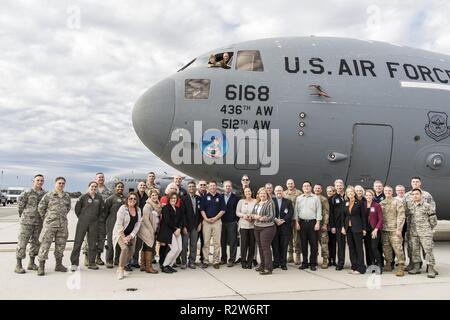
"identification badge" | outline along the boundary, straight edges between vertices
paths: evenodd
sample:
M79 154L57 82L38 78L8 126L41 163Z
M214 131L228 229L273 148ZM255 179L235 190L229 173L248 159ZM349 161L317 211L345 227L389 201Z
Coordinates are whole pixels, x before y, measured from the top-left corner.
M344 205L348 207L349 206L349 202L345 202L347 203Z
M284 211L285 215L286 214L288 213L288 209L286 208Z
M117 199L117 202L122 202L122 200L121 199Z
M219 202L219 198L216 198L216 202Z
M92 199L88 199L88 203L92 203Z
M370 211L373 212L375 212L375 208L372 207Z
M340 204L340 200L338 199L336 199L336 204Z
M207 196L207 201L211 201L211 197L209 196Z

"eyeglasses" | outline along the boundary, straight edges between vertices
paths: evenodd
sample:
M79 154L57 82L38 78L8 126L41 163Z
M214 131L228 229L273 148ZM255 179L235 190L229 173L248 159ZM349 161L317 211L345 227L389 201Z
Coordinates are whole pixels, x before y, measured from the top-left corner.
M137 201L137 198L130 198L127 200Z
M249 181L249 179L243 179L240 181Z
M200 184L200 186L206 186L206 184Z

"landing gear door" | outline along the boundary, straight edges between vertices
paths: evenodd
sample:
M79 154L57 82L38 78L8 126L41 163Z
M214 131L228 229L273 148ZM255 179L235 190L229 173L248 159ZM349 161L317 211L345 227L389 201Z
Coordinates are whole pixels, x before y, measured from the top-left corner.
M380 124L364 124L355 124L353 128L353 134L351 156L346 181L346 185L361 185L366 188L372 187L375 180L381 180L384 184L388 177L390 167L393 141L393 129L390 125Z

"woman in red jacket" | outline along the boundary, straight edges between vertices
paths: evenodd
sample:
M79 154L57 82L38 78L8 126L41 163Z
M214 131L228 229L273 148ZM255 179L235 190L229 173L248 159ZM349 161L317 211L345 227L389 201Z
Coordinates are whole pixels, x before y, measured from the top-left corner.
M381 231L383 224L383 219L382 208L377 202L373 201L375 194L372 190L366 190L365 196L366 200L365 210L368 217L368 234L371 238L371 252L370 256L371 260L370 265L375 265L379 268L378 272L382 274L382 258L378 248L380 242L381 236Z

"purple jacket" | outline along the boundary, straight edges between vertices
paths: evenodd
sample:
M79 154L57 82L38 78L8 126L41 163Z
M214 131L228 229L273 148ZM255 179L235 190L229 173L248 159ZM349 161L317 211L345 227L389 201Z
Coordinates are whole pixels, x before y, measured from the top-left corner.
M372 201L371 206L370 208L367 208L367 205L365 205L366 213L368 217L369 224L372 229L376 229L381 230L383 225L383 217L381 205L377 203L374 201Z

